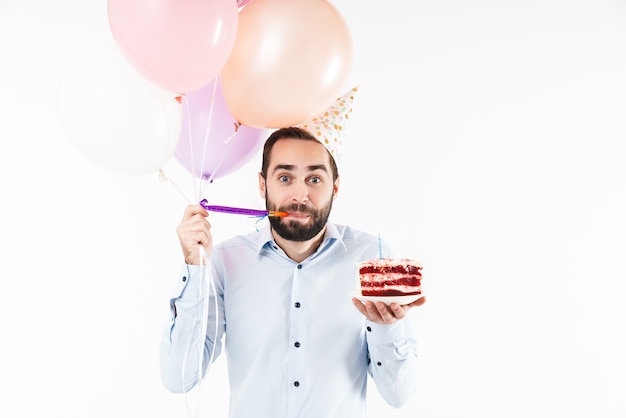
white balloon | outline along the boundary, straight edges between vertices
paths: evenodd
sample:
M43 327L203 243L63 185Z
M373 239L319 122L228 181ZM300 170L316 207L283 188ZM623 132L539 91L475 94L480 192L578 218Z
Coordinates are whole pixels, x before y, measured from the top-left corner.
M91 161L114 172L131 175L142 175L156 172L173 157L180 134L182 115L182 109L174 94L155 85L145 79L127 63L116 45L95 52L71 64L59 85L58 100L58 116L64 132L74 146Z

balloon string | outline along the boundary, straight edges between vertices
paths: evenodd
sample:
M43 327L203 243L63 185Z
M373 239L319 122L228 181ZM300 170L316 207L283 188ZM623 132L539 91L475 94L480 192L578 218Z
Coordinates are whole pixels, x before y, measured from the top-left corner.
M200 409L201 393L203 378L204 349L206 341L208 329L209 295L209 286L213 295L213 304L215 311L215 325L213 342L213 346L207 363L207 367L205 375L209 373L209 370L214 360L215 348L217 344L219 324L219 313L217 301L217 295L214 282L211 278L210 274L211 268L209 259L205 252L204 247L200 245L199 261L202 266L201 279L201 296L203 308L202 313L200 335L200 340L195 343L198 350L197 367L197 379L196 390L197 394L195 414L194 414L188 398L189 391L182 390L185 395L185 403L187 408L188 416L200 417ZM182 382L184 386L185 379L184 376L186 360L183 360L182 370L183 376ZM188 354L194 346L194 344L190 337L188 349Z
M188 100L186 95L182 95L182 99L187 115L187 126L189 142L189 151L191 158L194 154L191 126L191 116L190 116ZM198 187L196 181L195 175L192 175L192 189L197 191ZM194 159L190 158L191 166L191 172L195 174L195 168ZM185 199L188 200L190 199Z
M229 137L228 136L224 142L229 144L226 149L223 153L215 168L208 179L207 179L205 183L205 188L201 189L198 198L206 193L206 187L213 182L214 177L225 160L226 155L233 145L235 141L231 141L233 137L238 133L236 129Z
M214 110L215 104L215 98L219 80L218 77L214 77L213 86L211 94L208 117L206 129L204 133L204 139L202 152L201 157L201 163L200 168L204 167L205 163L211 130ZM203 190L202 184L196 189L197 191L196 200L199 200L200 196L202 196ZM210 178L205 182L205 186L212 182L213 172Z
M162 170L164 169L159 169L159 178L162 180L160 181L169 182L175 189L183 198L188 204L191 204L191 200L186 196L180 187L167 176L166 176L164 171Z
M214 178L224 161L227 154L234 142L230 142L237 133L241 123L236 121L234 124L234 132L224 140L224 143L228 143L228 147L223 153L220 159L208 178L204 179L199 185L196 182L196 176L192 174L193 182L193 189L197 191L196 201L205 193L207 186L212 183ZM213 86L209 108L208 119L206 129L204 135L203 147L201 157L200 171L205 166L205 162L207 155L207 149L209 145L209 140L211 133L212 122L215 106L216 95L219 79L216 77L213 82ZM188 135L190 144L191 166L191 172L196 174L193 155L194 155L189 106L184 95L186 110L187 108ZM203 175L199 172L200 177Z

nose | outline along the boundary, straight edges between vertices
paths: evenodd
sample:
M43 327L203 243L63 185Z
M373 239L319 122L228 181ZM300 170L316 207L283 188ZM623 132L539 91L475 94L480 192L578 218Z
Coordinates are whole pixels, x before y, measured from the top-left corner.
M305 182L298 182L293 185L292 192L292 201L298 203L304 203L308 202L309 198L309 189Z

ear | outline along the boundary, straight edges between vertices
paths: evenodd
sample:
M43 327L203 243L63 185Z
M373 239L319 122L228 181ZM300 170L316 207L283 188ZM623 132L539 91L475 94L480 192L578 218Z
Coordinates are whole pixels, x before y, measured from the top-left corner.
M259 189L260 195L262 199L265 199L266 191L266 183L261 172L259 172L258 175Z
M338 194L340 182L340 176L338 176L334 183L333 188L333 197L336 198Z

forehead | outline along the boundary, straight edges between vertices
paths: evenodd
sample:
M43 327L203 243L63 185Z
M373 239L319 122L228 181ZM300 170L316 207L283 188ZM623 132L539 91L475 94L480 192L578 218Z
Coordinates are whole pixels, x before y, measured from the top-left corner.
M328 170L330 167L329 159L330 157L324 145L317 141L298 139L284 138L277 141L274 145L271 152L269 165L270 171L273 167L280 166L292 166L295 168L301 168L313 166L324 166Z

